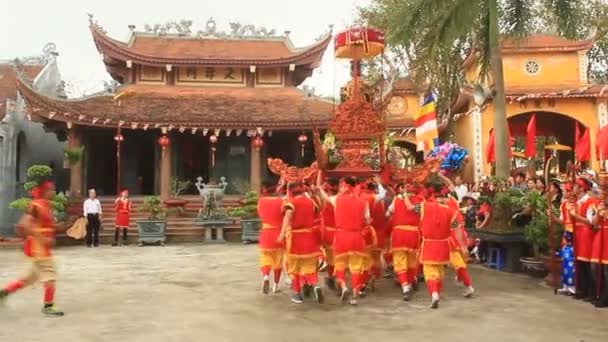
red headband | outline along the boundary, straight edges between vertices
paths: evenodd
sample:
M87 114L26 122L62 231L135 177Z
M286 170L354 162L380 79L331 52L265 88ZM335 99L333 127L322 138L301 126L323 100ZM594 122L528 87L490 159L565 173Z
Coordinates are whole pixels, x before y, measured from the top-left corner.
M48 181L41 183L38 187L33 188L31 191L31 196L35 199L41 198L45 192L53 188L55 183Z

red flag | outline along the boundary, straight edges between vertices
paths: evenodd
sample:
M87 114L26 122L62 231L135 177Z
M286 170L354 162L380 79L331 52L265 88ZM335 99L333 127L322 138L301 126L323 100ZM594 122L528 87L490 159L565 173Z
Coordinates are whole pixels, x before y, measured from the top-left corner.
M603 126L598 132L596 142L596 147L597 159L601 161L601 160L605 160L608 159L608 125Z
M576 143L575 148L576 160L580 162L585 162L590 160L590 130L588 127ZM578 132L578 122L576 126Z
M530 119L527 128L526 142L525 149L525 157L530 158L534 158L536 155L536 146L535 142L536 134L536 117L534 113Z
M496 160L495 147L495 138L494 129L491 129L489 133L490 133L490 135L486 149L486 162L490 164L495 162Z

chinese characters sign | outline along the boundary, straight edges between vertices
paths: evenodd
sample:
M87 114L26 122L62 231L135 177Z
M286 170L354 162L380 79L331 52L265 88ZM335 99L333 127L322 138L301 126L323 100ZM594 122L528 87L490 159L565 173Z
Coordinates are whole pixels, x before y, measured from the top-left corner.
M160 82L164 83L165 79L163 69L159 67L141 65L139 68L139 77L138 81L146 83L160 83Z
M224 83L233 84L244 84L245 82L243 70L229 67L186 67L178 69L177 80L178 83L216 83L220 84Z

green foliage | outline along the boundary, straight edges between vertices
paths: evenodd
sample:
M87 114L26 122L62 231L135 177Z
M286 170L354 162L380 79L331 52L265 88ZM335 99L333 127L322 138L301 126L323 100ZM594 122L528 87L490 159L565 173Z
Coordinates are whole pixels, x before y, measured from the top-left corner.
M178 197L192 185L192 183L188 180L180 180L180 179L176 177L172 177L171 180L171 192L173 197L176 198Z
M140 211L149 213L149 220L165 220L169 211L163 207L161 199L159 196L148 196L144 198L144 203L139 209Z
M70 165L73 165L79 162L82 158L84 150L84 146L79 146L81 147L69 148L64 148L64 157L69 161Z
M28 168L26 172L27 177L28 181L37 183L37 185L51 178L53 171L49 166L43 165L33 165Z
M28 180L23 186L25 192L29 194L33 189L43 182L49 180L52 176L53 171L50 167L43 165L33 165L27 169L26 173ZM65 216L65 211L68 201L64 195L55 195L50 201L53 212L54 219L57 221L63 220ZM32 199L28 197L23 197L14 201L9 204L9 208L25 212Z
M259 194L254 191L248 191L245 195L245 197L242 202L243 204L242 206L230 209L226 212L229 217L234 217L244 219L251 219L257 217L257 205L259 198Z
M548 204L546 197L539 193L535 192L530 192L520 199L520 204L532 217L531 221L525 226L524 235L527 241L531 243L533 246L535 257L549 253L549 218L547 214ZM563 227L560 225L554 224L554 246L558 246Z

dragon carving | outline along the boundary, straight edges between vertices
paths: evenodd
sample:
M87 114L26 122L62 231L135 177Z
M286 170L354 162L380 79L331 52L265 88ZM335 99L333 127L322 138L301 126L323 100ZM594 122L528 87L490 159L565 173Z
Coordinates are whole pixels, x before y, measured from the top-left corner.
M431 174L436 173L440 170L440 166L442 162L442 159L436 158L432 158L430 159L426 159L423 164L417 164L405 169L391 167L391 173L393 178L401 182L405 182L424 183L428 179Z
M290 183L288 182L307 181L315 181L318 173L319 169L316 162L307 167L301 168L290 166L284 162L280 159L276 158L268 158L267 163L269 168L271 172L280 177L281 182Z

